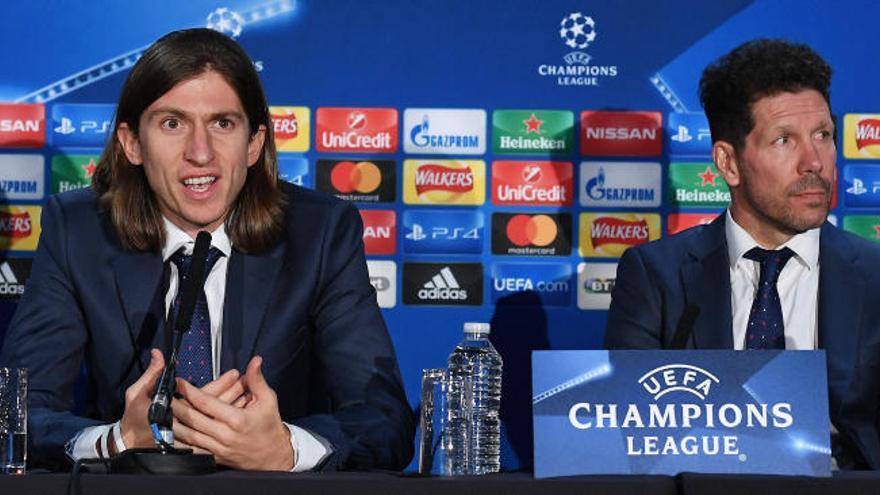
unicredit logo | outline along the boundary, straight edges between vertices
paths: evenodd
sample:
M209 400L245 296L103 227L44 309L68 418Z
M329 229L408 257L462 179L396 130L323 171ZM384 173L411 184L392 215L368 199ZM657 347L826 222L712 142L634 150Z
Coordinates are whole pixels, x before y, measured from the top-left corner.
M880 119L864 119L857 123L855 131L855 138L858 149L860 150L867 146L880 144Z
M380 170L374 163L367 161L359 162L347 161L343 161L336 164L333 168L330 175L331 183L335 189L341 193L351 193L355 192L367 194L375 191L381 183L382 175Z
M0 212L0 236L11 238L23 238L31 235L31 220L28 212L24 211L19 213Z
M628 221L616 218L605 217L595 219L591 227L591 237L593 246L598 247L605 244L614 244L637 245L648 241L649 237L649 228L647 223L644 219L632 221Z
M421 195L426 192L435 191L467 192L473 189L474 183L473 171L469 168L457 168L449 167L437 164L427 164L419 167L416 173L415 183L417 194Z
M417 297L422 300L467 300L467 290L461 288L458 282L454 276L449 266L443 268L427 282L423 286L418 292Z
M368 108L355 109L351 108L318 108L316 115L317 150L323 152L341 152L350 151L392 153L397 151L398 132L397 113L396 109Z
M492 167L492 201L497 204L556 205L566 205L572 203L571 192L573 185L573 168L570 162L537 162L495 161Z

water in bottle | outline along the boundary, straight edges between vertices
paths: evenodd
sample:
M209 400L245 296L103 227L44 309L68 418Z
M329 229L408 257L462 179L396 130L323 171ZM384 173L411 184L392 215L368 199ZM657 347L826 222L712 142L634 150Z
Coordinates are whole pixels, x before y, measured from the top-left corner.
M501 395L502 358L489 341L490 325L486 323L476 323L470 322L464 324L464 338L450 355L448 363L450 375L470 376L472 386L469 437L469 471L474 474L484 474L500 471L500 422L499 415Z

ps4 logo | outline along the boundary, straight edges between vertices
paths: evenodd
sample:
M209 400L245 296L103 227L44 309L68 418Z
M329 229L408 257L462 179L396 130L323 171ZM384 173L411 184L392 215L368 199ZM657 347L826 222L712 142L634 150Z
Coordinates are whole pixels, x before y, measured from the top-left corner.
M60 125L54 128L54 131L59 134L66 135L72 134L78 132L84 134L88 133L99 134L106 134L109 130L112 124L112 120L105 120L101 121L95 120L84 120L80 121L79 125L75 126L70 118L62 117Z
M426 229L418 223L414 223L411 228L411 232L405 235L406 239L414 241L420 241L428 239L435 240L450 240L463 239L480 240L479 228L471 228L455 227L451 228L443 226L437 226Z
M846 193L853 195L861 195L866 194L869 190L865 187L863 179L858 178L854 178L852 186L846 189ZM872 186L870 192L875 195L880 189L880 181L873 181Z
M682 125L678 125L676 134L672 135L670 139L673 141L681 143L686 143L691 141L695 138L690 133L690 131L688 127ZM701 141L704 139L710 139L711 135L709 129L705 128L700 128L697 133L696 141Z

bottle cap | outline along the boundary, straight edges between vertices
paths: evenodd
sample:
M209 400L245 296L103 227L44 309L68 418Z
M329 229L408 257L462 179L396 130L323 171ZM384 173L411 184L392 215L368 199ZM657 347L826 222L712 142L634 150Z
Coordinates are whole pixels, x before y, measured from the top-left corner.
M484 336L489 335L491 328L489 323L483 322L465 322L464 325L464 333L473 333Z

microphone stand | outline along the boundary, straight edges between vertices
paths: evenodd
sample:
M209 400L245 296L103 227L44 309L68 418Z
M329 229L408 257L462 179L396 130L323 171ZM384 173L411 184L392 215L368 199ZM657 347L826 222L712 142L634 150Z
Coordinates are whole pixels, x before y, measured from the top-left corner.
M205 265L211 237L207 232L201 231L197 236L188 275L189 283L184 291L182 274L179 274L181 298L176 326L176 337L170 356L156 385L156 389L148 413L148 420L157 448L146 448L128 449L110 458L110 472L126 474L194 475L215 473L217 469L213 454L196 454L190 449L180 449L173 447L173 414L171 402L176 392L176 366L178 350L182 342L184 333L189 329L198 292L203 285L205 277Z

